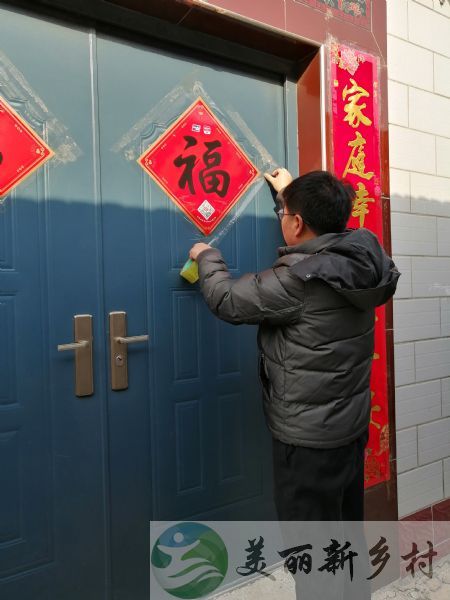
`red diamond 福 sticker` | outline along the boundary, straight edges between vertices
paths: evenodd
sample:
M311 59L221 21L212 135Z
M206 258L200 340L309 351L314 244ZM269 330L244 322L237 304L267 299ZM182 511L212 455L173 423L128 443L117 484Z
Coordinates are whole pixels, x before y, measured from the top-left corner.
M139 157L138 162L142 167L161 187L190 220L207 236L213 231L257 177L259 172L201 98L199 98Z
M0 97L0 197L6 196L11 190L54 155L53 151L44 142L23 120L4 99Z

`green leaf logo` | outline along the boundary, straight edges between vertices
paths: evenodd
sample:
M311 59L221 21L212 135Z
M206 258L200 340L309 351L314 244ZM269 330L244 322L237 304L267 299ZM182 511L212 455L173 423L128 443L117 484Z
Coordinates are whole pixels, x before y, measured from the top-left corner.
M178 598L187 599L194 599L203 597L214 591L222 582L225 577L228 567L228 555L225 545L219 535L210 528L204 525L192 522L178 524L166 530L158 539L154 545L151 556L152 570L158 582L167 593Z

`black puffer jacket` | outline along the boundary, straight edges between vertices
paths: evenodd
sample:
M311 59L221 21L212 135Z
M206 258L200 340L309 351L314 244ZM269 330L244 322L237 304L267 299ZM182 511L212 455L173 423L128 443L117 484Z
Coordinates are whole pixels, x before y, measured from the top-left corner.
M399 274L393 262L385 253L374 234L364 228L336 234L325 234L298 246L279 248L280 257L271 269L232 280L219 249L204 250L198 257L201 290L210 308L219 318L234 324L246 323L259 324L258 342L260 350L260 376L263 387L264 408L269 429L274 437L288 444L322 448L333 448L352 442L367 428L370 417L370 378L374 349L374 307L384 303L394 294Z

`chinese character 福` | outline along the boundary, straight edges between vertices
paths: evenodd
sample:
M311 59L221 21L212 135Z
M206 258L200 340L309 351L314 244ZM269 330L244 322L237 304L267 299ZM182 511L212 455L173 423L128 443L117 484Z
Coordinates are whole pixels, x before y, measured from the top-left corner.
M206 150L202 156L202 160L205 166L199 173L198 177L202 188L205 193L214 193L221 197L226 197L230 183L230 176L228 172L222 169L214 168L220 166L222 158L217 149L221 147L221 142L217 140L205 142ZM177 167L185 167L178 182L179 187L183 189L187 186L191 194L195 194L194 175L194 167L198 163L199 159L195 153L185 156L179 155L174 159L173 164ZM186 143L184 150L198 145L195 137L188 135L184 137Z

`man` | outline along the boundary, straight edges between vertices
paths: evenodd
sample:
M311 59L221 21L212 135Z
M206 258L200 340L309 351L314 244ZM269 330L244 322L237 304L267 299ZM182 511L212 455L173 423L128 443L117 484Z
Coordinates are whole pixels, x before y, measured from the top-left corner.
M365 229L346 229L355 194L352 188L325 171L312 172L293 180L287 169L279 169L265 176L277 192L277 212L286 246L278 250L279 257L271 269L233 280L219 250L202 243L194 244L189 256L198 262L201 291L210 309L220 318L234 324L259 324L260 373L266 419L273 438L273 458L275 503L280 521L317 521L355 521L364 519L364 449L367 443L371 401L370 378L374 349L375 306L383 304L394 294L399 273L372 233Z

